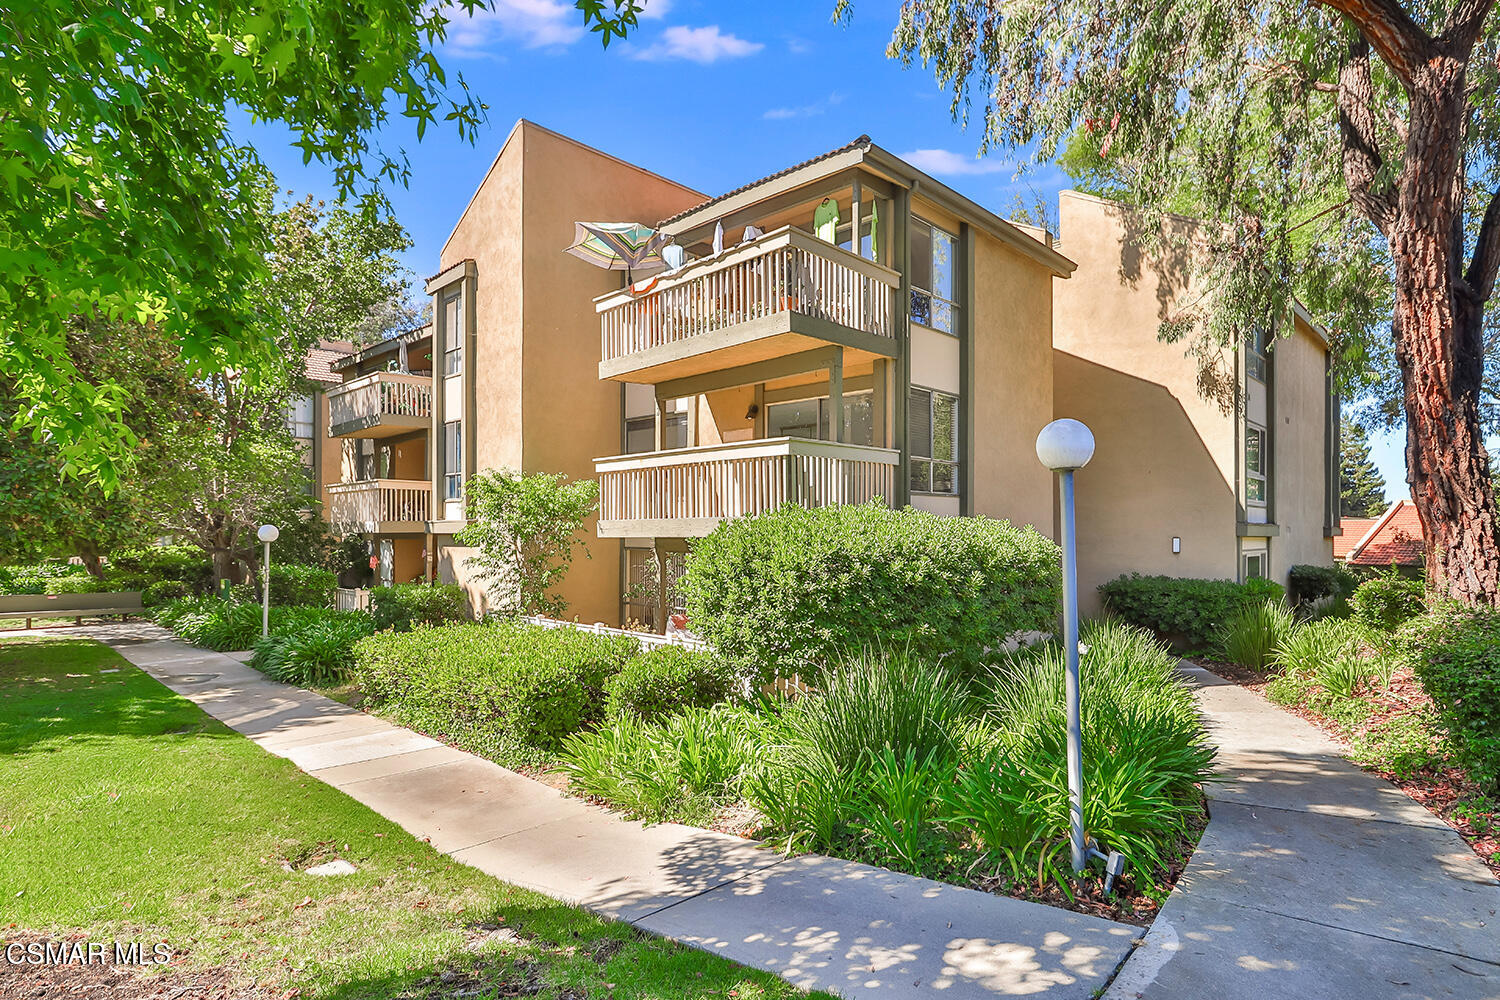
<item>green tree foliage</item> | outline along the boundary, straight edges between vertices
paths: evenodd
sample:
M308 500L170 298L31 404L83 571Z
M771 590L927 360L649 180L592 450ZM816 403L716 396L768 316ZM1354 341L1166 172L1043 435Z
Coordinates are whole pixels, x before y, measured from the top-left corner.
M594 513L598 498L598 483L590 480L569 481L565 475L542 473L525 475L509 470L486 470L467 482L469 526L454 537L462 544L475 546L479 553L470 560L488 586L498 610L512 614L537 614L559 617L566 611L567 601L551 591L560 584L570 565L586 519Z
M1341 513L1343 517L1376 517L1386 509L1385 480L1372 461L1367 433L1364 427L1347 419L1342 422L1340 457Z
M96 477L108 490L119 486L134 455L134 433L123 415L130 393L116 382L89 380L67 348L68 328L80 315L92 322L155 322L191 368L207 373L233 370L249 388L280 368L279 345L260 320L263 312L281 305L262 296L275 251L257 202L262 167L255 150L233 139L227 120L231 105L255 119L285 124L305 159L328 165L341 198L358 196L367 209L379 203L381 186L408 181L406 155L379 147L374 134L405 118L420 140L430 126L447 122L471 142L487 111L459 75L451 80L434 55L451 21L488 7L484 0L354 0L338 3L286 0L250 3L27 0L0 4L0 150L0 316L0 370L14 374L12 425L53 443L66 468ZM642 6L629 0L577 0L581 16L606 44L635 25Z
M1244 342L1269 317L1287 316L1295 297L1323 324L1355 385L1367 360L1387 358L1398 371L1412 494L1427 527L1428 565L1435 587L1468 604L1500 601L1500 537L1482 430L1486 313L1500 265L1500 26L1491 0L1415 3L1327 0L1310 6L1277 0L1191 0L1165 5L1119 0L1043 0L997 6L942 0L912 0L904 5L888 53L909 64L920 59L953 94L953 116L967 121L972 97L983 101L982 148L1049 161L1064 150L1086 184L1126 198L1139 209L1141 247L1170 242L1192 249L1189 281L1204 292L1178 303L1162 325L1164 338L1190 338L1204 360L1222 357L1220 347ZM1163 223L1170 210L1202 221L1172 237Z

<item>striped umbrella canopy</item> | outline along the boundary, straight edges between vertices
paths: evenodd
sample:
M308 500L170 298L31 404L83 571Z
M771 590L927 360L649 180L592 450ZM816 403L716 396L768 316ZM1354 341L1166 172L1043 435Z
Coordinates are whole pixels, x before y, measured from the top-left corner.
M610 270L625 270L629 281L632 270L656 266L665 266L659 251L669 238L640 223L575 222L575 241L565 252L598 267Z

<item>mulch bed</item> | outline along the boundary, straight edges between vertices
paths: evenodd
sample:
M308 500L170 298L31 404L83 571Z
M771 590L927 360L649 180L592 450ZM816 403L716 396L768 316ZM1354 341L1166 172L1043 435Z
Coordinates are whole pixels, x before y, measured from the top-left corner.
M113 964L113 946L106 948L108 961L80 964L13 964L4 957L11 944L87 942L87 936L79 934L57 937L10 929L3 934L4 947L0 947L0 1000L48 1000L71 997L107 997L113 1000L287 1000L288 994L247 984L244 977L225 967L190 970L166 967Z
M1491 871L1500 877L1500 807L1479 813L1455 812L1455 806L1484 800L1478 788L1458 766L1446 761L1439 766L1429 767L1404 775L1373 768L1364 769L1384 778L1449 825L1464 839ZM1365 691L1361 697L1372 709L1364 725L1376 726L1430 705L1430 700L1410 669L1404 667L1394 672L1389 687ZM1264 689L1271 676L1238 665L1199 658L1194 662L1221 677L1264 696ZM1277 705L1304 719L1347 747L1349 742L1345 733L1335 721L1303 706Z

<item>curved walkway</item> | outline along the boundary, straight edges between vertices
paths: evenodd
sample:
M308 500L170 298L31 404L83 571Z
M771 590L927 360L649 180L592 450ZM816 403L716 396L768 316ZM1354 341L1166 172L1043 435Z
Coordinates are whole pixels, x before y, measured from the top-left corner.
M776 974L803 987L829 990L847 997L940 997L949 1000L1019 996L1083 1000L1096 996L1141 936L1137 927L819 856L785 857L748 840L672 824L644 826L416 733L299 688L278 684L233 657L189 646L155 626L131 624L66 630L109 643L134 664L236 730L466 863L503 879Z
M1415 998L1500 999L1500 885L1455 831L1388 783L1353 766L1323 732L1256 695L1201 668L1185 666L1220 750L1224 782L1209 789L1211 819L1199 848L1140 947L1123 967L1105 995L1107 1000L1210 998L1214 1000L1377 1000Z
M1500 886L1453 830L1390 785L1350 764L1333 741L1306 722L1199 668L1185 666L1221 752L1225 780L1209 789L1211 819L1196 855L1142 942L1138 928L813 855L786 859L745 840L668 823L645 828L497 766L305 690L275 683L232 657L191 647L150 624L67 629L99 639L228 725L462 860L494 875L814 987L853 997L1094 997L1111 977L1105 1000L1414 1000L1419 997L1500 1000Z

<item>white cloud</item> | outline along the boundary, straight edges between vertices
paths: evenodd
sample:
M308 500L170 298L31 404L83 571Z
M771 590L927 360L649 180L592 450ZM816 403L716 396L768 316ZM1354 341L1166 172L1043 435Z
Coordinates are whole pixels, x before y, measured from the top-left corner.
M567 46L579 40L585 33L577 8L565 0L497 0L493 7L476 8L471 17L460 8L450 6L447 13L451 20L447 30L446 48L449 54L459 57L476 57L492 55L497 43L504 42L518 43L525 48L538 48Z
M806 105L790 107L780 107L769 109L763 113L762 118L766 120L786 120L810 117L820 115L831 107L839 104L843 98L840 93L833 93L823 100Z
M764 44L743 39L732 34L722 33L717 24L696 28L678 25L666 28L658 41L630 52L633 58L652 61L685 60L707 64L723 59L744 57L760 51Z
M647 20L660 19L668 13L672 5L671 0L641 0L642 10L638 16L640 20Z
M927 173L940 176L947 175L975 175L997 173L1011 170L1013 165L996 158L980 158L943 149L919 149L899 154L901 158Z

